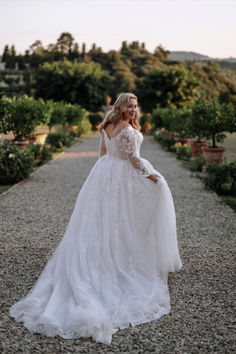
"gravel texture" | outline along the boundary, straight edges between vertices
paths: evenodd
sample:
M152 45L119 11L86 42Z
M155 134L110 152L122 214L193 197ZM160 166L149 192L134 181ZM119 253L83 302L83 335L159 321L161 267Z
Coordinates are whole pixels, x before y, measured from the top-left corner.
M169 285L172 309L170 314L151 322L119 331L113 337L111 345L107 345L88 339L66 340L59 337L49 338L39 334L32 334L20 323L16 323L8 314L9 307L15 302L26 295L38 277L63 235L73 209L80 188L98 157L97 151L99 144L98 134L74 145L56 159L41 167L30 177L0 197L1 225L1 247L0 251L1 261L1 300L0 353L150 353L236 353L233 298L234 288L234 239L236 228L235 213L227 206L221 203L215 192L206 191L198 179L191 177L191 173L182 167L173 155L164 151L150 137L145 136L140 155L146 158L165 176L172 192L176 209L179 246L183 267L181 271L169 274Z

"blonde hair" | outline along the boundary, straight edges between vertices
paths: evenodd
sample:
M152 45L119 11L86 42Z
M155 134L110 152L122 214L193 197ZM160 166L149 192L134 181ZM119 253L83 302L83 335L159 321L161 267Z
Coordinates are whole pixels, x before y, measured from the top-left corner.
M130 93L121 93L116 100L113 106L113 108L106 113L105 117L102 122L98 125L97 130L101 132L109 123L111 123L115 125L119 123L118 122L122 120L124 112L125 112L130 99L136 99L138 104L138 102L137 98L134 94ZM135 117L130 121L130 123L134 129L140 130L141 129L139 123L140 115L139 108L138 108L135 113Z

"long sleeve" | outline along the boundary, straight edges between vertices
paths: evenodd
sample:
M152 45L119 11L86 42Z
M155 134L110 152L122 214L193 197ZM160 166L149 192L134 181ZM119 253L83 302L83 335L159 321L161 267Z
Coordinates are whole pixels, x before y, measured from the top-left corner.
M100 139L99 152L99 158L106 154L107 152L105 141L104 135L103 131Z
M125 156L130 162L133 166L136 169L145 177L151 176L150 175L150 174L144 165L142 161L137 152L137 150L135 132L129 129L124 129L122 132L121 142L122 141L123 152Z

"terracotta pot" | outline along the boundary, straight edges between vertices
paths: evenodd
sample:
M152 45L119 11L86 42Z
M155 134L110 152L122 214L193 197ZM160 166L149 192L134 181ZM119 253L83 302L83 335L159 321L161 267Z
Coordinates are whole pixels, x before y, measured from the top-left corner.
M149 132L151 130L152 126L150 122L145 122L144 125L144 132Z
M173 137L175 135L174 132L168 131L167 132L168 136Z
M32 134L31 137L31 141L36 143L39 144L44 145L48 134Z
M75 131L77 131L78 127L77 125L72 125L74 126L69 126L70 130Z
M189 138L184 139L182 138L177 138L175 139L175 143L177 143L183 145L190 145L190 144L192 140Z
M18 146L22 148L27 148L25 147L29 144L29 140L24 140L22 141L13 141L13 144Z
M209 147L203 147L202 150L202 152L207 164L213 163L214 162L218 163L223 159L225 148L223 147L215 147L217 148Z
M191 150L193 158L194 157L200 156L202 153L202 147L207 147L208 145L208 143L206 142L191 142L190 147L191 145Z

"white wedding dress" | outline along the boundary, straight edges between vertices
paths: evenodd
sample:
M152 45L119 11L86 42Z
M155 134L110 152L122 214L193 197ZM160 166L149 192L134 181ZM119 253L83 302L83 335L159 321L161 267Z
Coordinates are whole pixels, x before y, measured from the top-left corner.
M28 295L10 307L10 315L18 321L22 321L30 331L52 336L58 335L64 338L92 337L99 342L110 344L114 333L118 330L157 319L170 311L170 301L167 281L168 273L179 270L182 266L177 245L175 212L171 193L164 178L146 159L140 158L139 151L143 138L142 134L130 126L122 129L115 138L109 138L103 129L100 145L100 156L80 190L73 212L62 240ZM154 172L162 177L156 183L145 177Z

